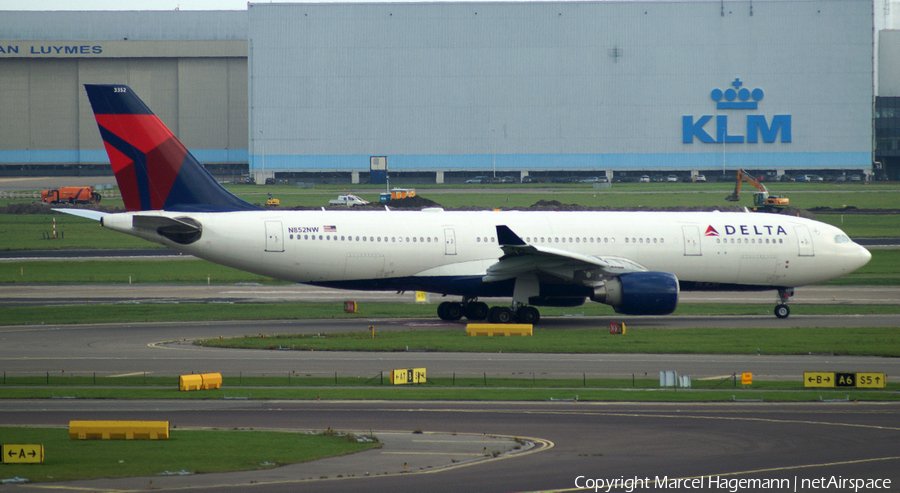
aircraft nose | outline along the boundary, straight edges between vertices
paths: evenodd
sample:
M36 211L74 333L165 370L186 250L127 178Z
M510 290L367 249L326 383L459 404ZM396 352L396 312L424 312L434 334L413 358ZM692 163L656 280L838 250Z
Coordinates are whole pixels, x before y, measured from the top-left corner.
M872 256L870 252L865 248L861 246L857 245L858 247L858 253L859 267L866 265L870 261Z

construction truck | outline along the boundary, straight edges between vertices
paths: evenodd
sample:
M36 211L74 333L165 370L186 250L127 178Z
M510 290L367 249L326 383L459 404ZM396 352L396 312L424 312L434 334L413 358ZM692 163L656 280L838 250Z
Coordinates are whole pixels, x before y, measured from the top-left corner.
M61 203L76 204L93 204L101 202L101 195L95 191L92 187L61 187L56 189L42 190L41 195L42 202L49 204L57 204Z
M758 180L740 169L737 172L735 188L733 193L725 198L725 200L734 202L739 201L739 196L742 184L745 181L757 189L753 197L754 205L752 210L761 210L769 212L780 212L789 205L789 198L782 196L770 195L766 187Z

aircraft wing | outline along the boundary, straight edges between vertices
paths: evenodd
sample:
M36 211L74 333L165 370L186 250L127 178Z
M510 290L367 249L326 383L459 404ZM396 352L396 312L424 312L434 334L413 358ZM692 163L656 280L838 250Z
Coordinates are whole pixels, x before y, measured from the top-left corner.
M589 286L608 278L634 272L647 272L647 268L627 258L611 256L592 256L552 247L529 245L505 225L497 225L498 242L504 254L498 261L489 267L483 281L488 283L532 275L536 275L540 278L549 278L564 282L579 282Z

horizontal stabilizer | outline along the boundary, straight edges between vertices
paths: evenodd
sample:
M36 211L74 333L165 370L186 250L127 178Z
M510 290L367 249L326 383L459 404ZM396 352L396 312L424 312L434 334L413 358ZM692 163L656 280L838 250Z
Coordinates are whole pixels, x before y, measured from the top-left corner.
M52 210L67 214L84 218L96 221L102 221L100 220L109 213L103 212L84 209L56 208L52 209Z

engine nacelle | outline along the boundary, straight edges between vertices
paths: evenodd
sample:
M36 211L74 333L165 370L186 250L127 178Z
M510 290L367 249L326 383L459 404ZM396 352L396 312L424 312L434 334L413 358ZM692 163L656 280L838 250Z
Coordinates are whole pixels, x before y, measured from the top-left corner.
M595 288L591 300L612 306L617 313L632 315L664 315L672 313L677 307L679 284L675 275L665 272L652 271L625 274L609 280L602 286Z

